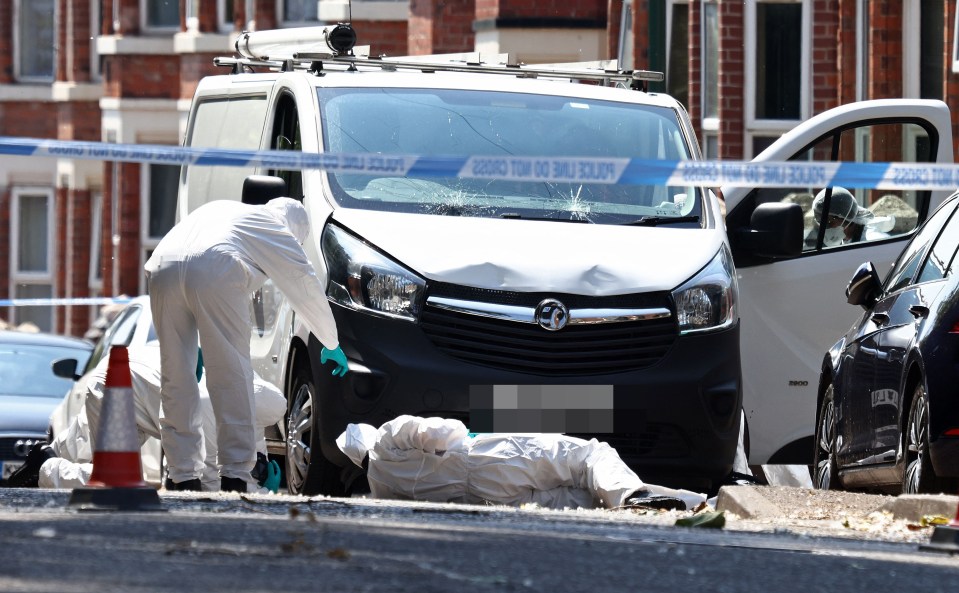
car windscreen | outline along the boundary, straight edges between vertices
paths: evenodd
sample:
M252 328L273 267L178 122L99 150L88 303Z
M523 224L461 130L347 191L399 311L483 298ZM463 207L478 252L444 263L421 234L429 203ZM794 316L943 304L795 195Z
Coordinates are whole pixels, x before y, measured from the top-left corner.
M687 160L691 154L675 110L665 107L557 96L486 91L391 88L319 88L319 96L324 144L326 152L439 157L566 157ZM417 175L414 168L407 175L386 173L378 174L331 173L329 177L335 201L342 207L457 216L543 218L612 224L622 224L653 219L661 222L673 218L695 222L702 209L699 189L652 182L648 185L463 178L457 176Z
M0 376L3 380L0 386L0 393L11 395L34 396L57 398L62 398L73 384L72 380L54 375L51 364L57 360L70 358L78 360L77 369L82 369L90 354L90 350L65 347L18 344L0 344Z

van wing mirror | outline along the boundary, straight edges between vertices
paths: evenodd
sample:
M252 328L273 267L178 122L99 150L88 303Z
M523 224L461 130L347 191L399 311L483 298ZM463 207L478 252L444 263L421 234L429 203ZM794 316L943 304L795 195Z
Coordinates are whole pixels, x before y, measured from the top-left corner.
M770 202L758 205L752 213L749 228L741 229L736 235L737 243L743 248L758 256L770 258L787 258L799 255L803 247L803 214L801 206L795 203Z
M881 291L881 282L873 264L869 261L860 265L847 285L846 290L847 303L854 305L858 305L866 309L875 304Z
M250 175L245 178L243 184L241 197L241 201L245 204L260 205L265 204L275 198L288 196L288 191L286 182L281 177L262 175Z
M65 359L59 359L53 362L51 366L54 375L63 378L75 381L81 377L77 374L78 360L71 358L67 358Z

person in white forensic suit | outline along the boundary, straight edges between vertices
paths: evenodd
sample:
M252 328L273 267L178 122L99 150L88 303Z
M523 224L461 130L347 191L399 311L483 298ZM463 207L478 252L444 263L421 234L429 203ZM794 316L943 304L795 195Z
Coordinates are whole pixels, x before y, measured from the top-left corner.
M383 424L379 429L367 424L349 424L337 440L337 445L356 465L366 468L371 497L471 504L496 504L514 506L533 504L546 508L599 508L642 507L678 510L693 509L707 500L705 494L644 483L621 459L615 449L595 439L587 440L559 434L516 434L494 433L472 435L460 420L434 417L426 418L404 415Z
M887 231L895 225L894 217L877 217L870 209L859 205L855 197L845 188L837 186L832 188L823 241L824 247L835 247L857 242L878 240L890 237ZM827 190L823 189L817 193L812 206L814 221L818 222L821 218ZM814 224L805 239L807 247L815 246L819 230L818 224Z
M84 406L71 422L67 429L56 436L51 444L53 451L57 456L46 460L40 468L38 485L42 488L74 488L86 485L90 477L104 394L105 380L109 357L105 357L89 375L85 388ZM161 391L160 353L158 342L152 341L145 345L128 349L137 433L141 447L150 437L160 439ZM200 396L199 410L203 439L201 446L204 462L201 480L203 491L218 491L220 484L216 462L217 452L216 426L212 406L207 389L205 373L197 369L196 374ZM286 401L281 391L274 385L254 374L255 421L257 433L256 451L265 457L267 453L264 430L280 421L286 412Z
M325 292L326 271L313 268L302 246L310 231L309 217L301 202L288 198L276 198L260 206L225 200L206 203L184 218L165 235L146 264L153 318L160 344L163 374L161 392L164 415L161 421L161 439L169 467L169 489L198 491L203 467L197 385L193 372L197 361L198 338L202 343L207 382L217 426L218 464L222 490L247 492L255 462L253 375L250 353L249 295L270 279L285 296L300 319L322 344L321 362L334 361L334 375L342 376L348 371L348 360L339 345L335 322Z

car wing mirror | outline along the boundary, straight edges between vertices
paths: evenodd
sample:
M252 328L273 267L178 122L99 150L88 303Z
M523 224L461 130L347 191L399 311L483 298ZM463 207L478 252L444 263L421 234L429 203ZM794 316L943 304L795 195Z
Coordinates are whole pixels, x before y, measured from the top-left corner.
M75 381L79 380L81 376L77 375L78 359L68 358L66 359L58 359L52 363L52 371L55 376L68 379Z
M285 180L279 177L264 175L250 175L244 179L241 196L241 200L244 204L259 205L265 204L275 198L288 196L288 188Z
M803 214L801 205L794 203L770 202L758 205L751 214L749 228L738 230L736 237L738 245L758 256L770 258L788 258L798 256L803 250Z
M847 285L846 290L847 303L854 305L858 305L866 309L874 305L877 300L881 290L881 282L874 266L871 262L867 262L860 265Z

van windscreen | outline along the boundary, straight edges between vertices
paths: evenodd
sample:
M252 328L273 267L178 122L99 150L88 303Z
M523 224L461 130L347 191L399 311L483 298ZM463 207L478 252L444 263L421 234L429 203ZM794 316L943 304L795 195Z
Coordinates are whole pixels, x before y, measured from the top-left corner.
M612 101L520 93L438 89L376 88L319 88L324 150L329 153L370 153L388 155L468 157L570 157L687 160L691 154L675 112L670 108ZM678 186L487 179L340 172L329 175L335 199L342 207L460 216L542 218L622 225L648 216L661 220L674 217L693 222L702 211L699 188Z

